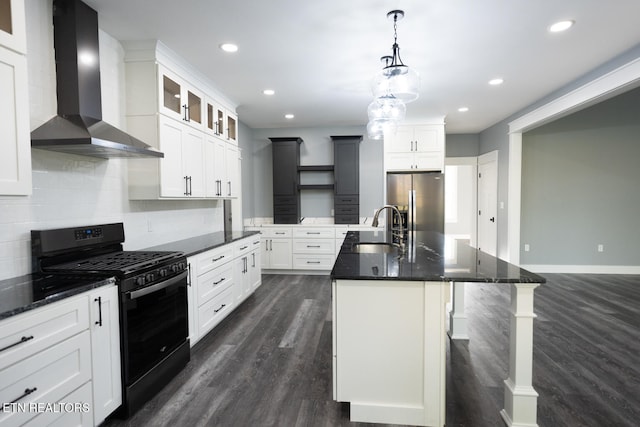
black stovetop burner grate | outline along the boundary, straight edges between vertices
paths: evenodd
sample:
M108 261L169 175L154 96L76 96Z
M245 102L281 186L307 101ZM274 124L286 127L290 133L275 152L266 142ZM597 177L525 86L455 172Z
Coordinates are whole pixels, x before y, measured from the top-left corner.
M79 260L50 266L46 268L46 271L68 271L72 272L89 271L93 271L119 273L125 273L132 270L139 270L148 266L160 263L166 260L177 257L180 253L172 252L123 251L121 252L115 252Z

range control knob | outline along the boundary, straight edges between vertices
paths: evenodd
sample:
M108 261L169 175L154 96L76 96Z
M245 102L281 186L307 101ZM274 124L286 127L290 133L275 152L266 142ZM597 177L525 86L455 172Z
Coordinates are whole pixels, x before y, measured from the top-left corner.
M158 271L160 277L163 278L167 276L168 272L166 268L163 268L159 270L159 273Z
M145 278L147 282L151 282L154 281L155 277L154 273L148 273Z
M146 282L145 283L145 278L142 274L141 276L138 276L135 280L136 285L139 286L143 286Z

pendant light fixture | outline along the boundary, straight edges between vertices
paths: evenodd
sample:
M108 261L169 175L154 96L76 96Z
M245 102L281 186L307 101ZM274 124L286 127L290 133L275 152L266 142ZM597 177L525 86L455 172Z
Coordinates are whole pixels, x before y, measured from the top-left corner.
M373 80L372 87L374 98L379 98L383 96L390 95L403 102L408 103L416 100L419 95L419 91L420 80L416 71L403 63L400 54L400 48L397 42L397 22L404 17L404 11L400 10L393 10L387 13L387 17L394 20L394 43L392 46L392 56L384 56L380 59L385 65L381 71L377 73Z

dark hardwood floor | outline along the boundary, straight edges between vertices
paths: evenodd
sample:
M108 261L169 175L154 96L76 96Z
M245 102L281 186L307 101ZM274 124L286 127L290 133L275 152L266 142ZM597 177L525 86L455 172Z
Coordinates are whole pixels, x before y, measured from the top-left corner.
M350 423L348 405L331 401L331 329L330 286L328 276L263 275L263 285L212 332L194 347L189 365L134 416L128 420L107 420L105 426L360 426L367 424ZM538 393L538 420L541 427L573 427L638 426L640 418L640 276L548 274L547 283L536 290L535 310L539 317L534 321L534 386ZM467 284L466 295L470 341L449 341L447 373L447 426L492 427L505 425L498 414L503 405L503 381L507 376L509 286L496 284Z

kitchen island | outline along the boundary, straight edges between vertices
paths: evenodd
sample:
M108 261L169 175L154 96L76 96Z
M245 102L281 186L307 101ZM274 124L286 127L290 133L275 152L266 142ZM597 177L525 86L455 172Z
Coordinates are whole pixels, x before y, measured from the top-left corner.
M333 396L335 401L350 402L351 421L437 426L445 425L446 311L450 283L454 285L452 314L449 329L453 339L467 336L453 331L464 329L464 309L460 306L463 288L455 288L458 283L483 282L507 284L511 287L509 376L505 381L505 402L501 415L508 426L536 426L537 394L532 386L533 295L535 288L546 279L459 242L445 248L445 238L441 233L418 232L411 234L404 248L391 244L391 236L385 232L368 232L348 232L332 271L333 337Z

